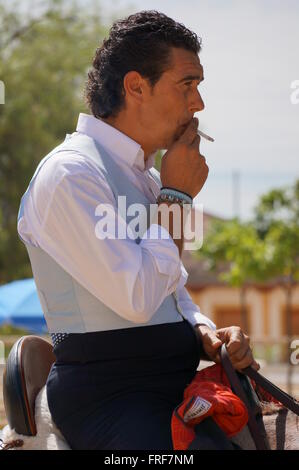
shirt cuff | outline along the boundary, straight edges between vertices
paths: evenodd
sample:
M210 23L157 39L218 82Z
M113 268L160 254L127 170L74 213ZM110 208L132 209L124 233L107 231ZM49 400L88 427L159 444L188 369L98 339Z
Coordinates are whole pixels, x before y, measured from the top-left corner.
M211 320L206 316L200 312L193 312L191 316L190 314L190 322L194 327L196 324L200 324L205 325L209 327L213 330L216 330L216 326L213 322L212 320Z

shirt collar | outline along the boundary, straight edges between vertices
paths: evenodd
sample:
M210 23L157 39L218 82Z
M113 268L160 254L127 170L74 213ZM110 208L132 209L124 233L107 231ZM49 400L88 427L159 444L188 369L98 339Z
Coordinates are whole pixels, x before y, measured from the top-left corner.
M156 152L150 155L146 161L144 161L144 151L138 143L123 133L100 119L94 117L94 116L81 113L79 115L76 131L87 135L101 144L106 150L123 163L127 165L136 167L141 171L145 171L154 166Z

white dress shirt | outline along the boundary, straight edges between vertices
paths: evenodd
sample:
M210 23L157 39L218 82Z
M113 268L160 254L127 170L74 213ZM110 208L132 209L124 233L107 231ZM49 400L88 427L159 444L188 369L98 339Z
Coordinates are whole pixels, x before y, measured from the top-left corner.
M175 292L181 315L193 325L200 323L215 329L214 323L207 317L201 313L199 307L195 304L184 286L188 276L179 256L179 251L169 233L159 226L155 228L167 232L163 239L150 238L148 231L139 244L128 238L115 240L108 238L100 239L95 236L95 227L98 220L94 209L100 204L110 204L115 210L114 218L117 224L118 217L116 201L111 188L100 172L80 153L60 152L45 162L32 186L24 208L24 213L18 224L18 231L21 238L27 243L38 246L46 252L90 292L119 315L131 321L138 323L149 320L167 296ZM85 134L99 142L135 186L146 195L150 202L155 203L160 189L148 170L154 165L155 153L144 162L144 153L140 145L124 134L101 120L86 114L80 114L76 131Z

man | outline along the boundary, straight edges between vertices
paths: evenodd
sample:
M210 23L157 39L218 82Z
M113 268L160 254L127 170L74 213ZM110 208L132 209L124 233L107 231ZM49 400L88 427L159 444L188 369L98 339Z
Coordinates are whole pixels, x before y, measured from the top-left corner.
M52 368L47 383L48 402L54 420L73 449L172 449L170 422L173 409L182 401L184 389L194 376L199 362L198 337L202 342L203 355L219 362L219 347L225 342L235 368L241 369L247 366L259 367L252 355L248 337L237 327L215 330L215 326L192 301L185 288L187 274L180 260L183 247L183 224L178 238L173 234L187 206L202 188L209 173L205 159L199 151L198 121L193 114L204 109L204 104L197 88L204 77L199 57L200 43L196 35L182 25L155 11L143 11L113 24L109 37L96 52L87 83L86 94L92 116L80 114L76 131L41 161L22 200L19 214L18 231L28 250L39 295L47 323L53 339L56 362ZM129 225L128 213L119 212L119 197L125 197L127 206L138 203L148 210L150 204L159 204L155 220L150 220L142 237L119 236ZM155 153L158 149L168 149L162 160L161 176L153 169ZM102 206L106 208L107 236L98 230L99 216L103 216ZM167 220L161 216L162 208L174 206L173 194L179 211L175 214L169 211ZM112 233L117 225L119 233Z

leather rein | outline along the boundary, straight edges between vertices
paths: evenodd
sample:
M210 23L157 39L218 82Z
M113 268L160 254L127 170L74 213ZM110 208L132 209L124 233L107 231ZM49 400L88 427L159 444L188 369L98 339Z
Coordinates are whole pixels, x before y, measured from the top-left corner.
M231 384L233 391L243 402L245 404L248 411L249 419L247 424L257 450L268 450L269 448L266 443L258 424L256 417L249 403L248 399L237 374L231 363L225 344L222 344L220 354L222 365ZM268 392L289 410L299 416L299 403L298 401L276 386L256 371L251 367L247 367L240 372L244 374L255 381L255 383L259 385Z

